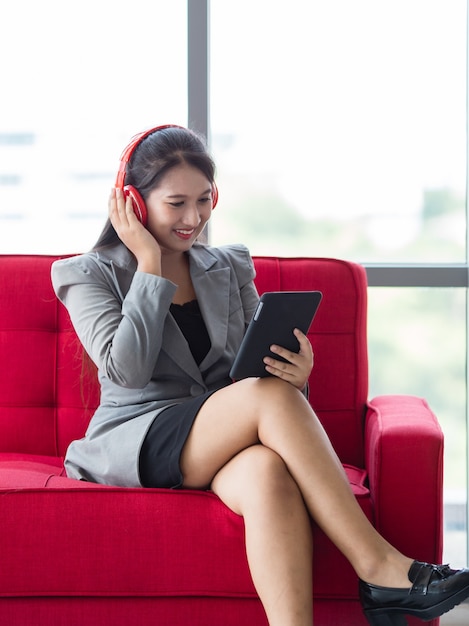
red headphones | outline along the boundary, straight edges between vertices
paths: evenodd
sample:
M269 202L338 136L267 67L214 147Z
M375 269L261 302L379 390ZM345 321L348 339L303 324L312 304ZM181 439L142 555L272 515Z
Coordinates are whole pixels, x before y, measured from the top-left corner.
M147 221L147 210L145 202L137 189L130 185L125 185L126 167L134 151L141 141L154 132L170 128L184 128L184 127L172 124L163 125L138 133L133 137L128 145L121 154L119 168L117 173L115 187L123 189L124 193L126 197L131 196L133 207L136 215L141 223L146 227ZM215 208L218 200L218 190L214 181L212 184L212 207Z

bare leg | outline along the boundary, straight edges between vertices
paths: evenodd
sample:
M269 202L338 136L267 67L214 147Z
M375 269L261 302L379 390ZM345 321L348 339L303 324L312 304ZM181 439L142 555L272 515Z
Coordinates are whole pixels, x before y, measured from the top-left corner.
M252 578L267 615L270 626L312 626L312 556L311 523L298 487L281 459L275 452L261 445L255 445L239 453L218 472L212 483L213 491L236 513L243 516L246 530L246 550Z
M317 418L301 393L289 384L275 378L244 380L221 390L209 398L200 411L183 450L181 461L185 487L207 487L221 468L241 451L259 442L279 455L298 486L310 514L351 563L360 578L374 584L392 587L410 587L407 572L413 560L402 555L380 536L364 515L351 490L342 466Z

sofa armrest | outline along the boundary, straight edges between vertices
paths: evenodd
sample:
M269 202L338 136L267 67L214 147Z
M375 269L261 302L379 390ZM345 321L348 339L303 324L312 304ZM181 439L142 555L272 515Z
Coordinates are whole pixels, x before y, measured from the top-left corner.
M365 462L368 473L370 490L374 508L375 524L378 531L407 556L426 561L441 563L443 534L443 434L437 419L425 400L412 396L388 395L376 397L368 403L365 424ZM433 547L433 552L429 553L428 545Z

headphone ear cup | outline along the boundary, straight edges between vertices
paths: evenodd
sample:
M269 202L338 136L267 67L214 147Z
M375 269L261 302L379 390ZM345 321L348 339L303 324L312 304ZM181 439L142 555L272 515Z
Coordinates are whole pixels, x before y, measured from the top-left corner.
M212 208L213 210L216 206L218 201L218 189L214 181L212 184Z
M140 222L146 227L147 223L147 210L146 205L142 197L136 188L130 185L126 185L123 189L126 198L130 196L132 200L132 204L135 214Z

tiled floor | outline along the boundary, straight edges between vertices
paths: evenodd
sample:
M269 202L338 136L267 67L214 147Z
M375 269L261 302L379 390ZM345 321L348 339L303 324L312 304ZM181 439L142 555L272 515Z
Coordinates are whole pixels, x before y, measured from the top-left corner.
M465 602L458 606L448 613L444 615L440 618L440 626L469 626L469 603Z

